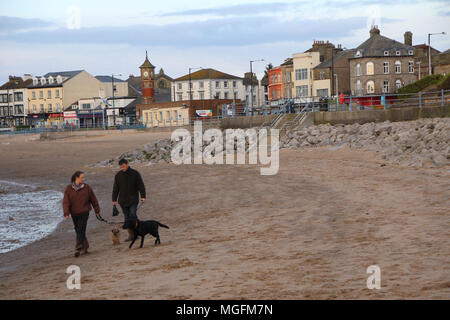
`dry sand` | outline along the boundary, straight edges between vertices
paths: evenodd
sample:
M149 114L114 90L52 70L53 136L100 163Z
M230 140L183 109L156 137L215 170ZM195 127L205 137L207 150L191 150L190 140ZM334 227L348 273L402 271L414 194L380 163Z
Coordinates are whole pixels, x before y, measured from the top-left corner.
M28 246L0 255L0 299L325 299L450 298L450 168L408 168L386 163L374 152L341 149L333 151L326 147L281 151L280 170L276 176L260 176L258 166L222 166L157 164L149 166L135 165L142 174L148 190L148 201L138 213L141 219L156 219L172 227L160 231L162 244L156 248L149 237L141 250L137 246L129 251L127 242L114 247L109 238L110 226L100 223L91 215L88 230L92 253L78 258L73 258L74 234L71 220L63 222L53 234ZM80 168L86 172L87 181L97 193L106 219L111 218L110 192L114 169L84 167L164 137L169 133L115 133L99 137L69 139L53 141L32 141L32 136L0 137L0 179L39 184L45 189L63 190L72 172ZM67 290L66 285L66 268L74 263L82 268L81 290ZM367 267L375 264L381 267L381 290L370 290L366 288Z

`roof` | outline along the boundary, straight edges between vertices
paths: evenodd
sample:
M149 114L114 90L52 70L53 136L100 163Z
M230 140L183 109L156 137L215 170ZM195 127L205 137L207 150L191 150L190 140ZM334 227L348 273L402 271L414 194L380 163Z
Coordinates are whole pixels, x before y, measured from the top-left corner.
M103 75L97 75L99 76L95 76L95 78L102 82L108 83L112 83L112 79L114 79L114 82L127 82L125 81L111 76Z
M49 76L55 77L59 75L63 77L67 77L71 78L71 77L75 76L85 70L76 70L74 71L68 71L54 72L50 72L44 75L44 77L51 77Z
M57 87L61 87L63 83L67 81L80 73L84 71L85 70L77 70L73 71L69 71L51 72L48 73L43 76L42 77L47 78L51 76L52 77L57 78L55 77L60 76L64 78L62 82L60 83L56 82L56 81L51 84L47 82L43 85L39 81L37 85L34 85L32 81L28 87L29 88L38 88ZM37 76L33 78L38 78L38 79L42 76Z
M144 62L140 67L141 68L154 68L156 67L152 65L148 59L147 50L146 52L146 58Z
M25 81L20 77L10 77L9 81L4 84L1 87L0 85L0 90L17 89L21 88L25 88L31 84L32 84L32 79L29 79Z
M388 38L377 33L373 33L375 34L371 34L370 38L368 39L356 48L355 55L357 51L361 51L362 54L361 57L357 57L355 56L350 58L377 57L385 57L384 52L389 50L389 56L396 56L395 52L400 50L400 56L409 56L408 50L416 50L413 46L406 45L395 40Z
M280 66L294 65L293 64L293 58L289 58L285 59L285 63L284 61Z
M349 50L344 50L337 53L334 57L327 60L321 63L315 67L313 68L316 69L329 68L333 65L332 64L336 63L343 58L348 57L354 53L355 51L355 49L347 49Z
M182 81L189 80L189 78L192 80L213 79L241 79L243 78L239 77L233 75L227 74L217 70L210 68L206 68L208 69L202 69L190 74L185 75L174 80L177 81Z

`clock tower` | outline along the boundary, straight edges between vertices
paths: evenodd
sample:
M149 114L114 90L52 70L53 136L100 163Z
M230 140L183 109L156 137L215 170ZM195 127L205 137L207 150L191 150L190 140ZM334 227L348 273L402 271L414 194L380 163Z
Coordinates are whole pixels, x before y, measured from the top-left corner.
M154 74L155 66L152 65L148 59L147 50L146 52L146 58L144 62L140 67L141 72L142 90L142 104L145 105L151 104L154 100L154 96L155 92L154 88L154 82L155 76Z

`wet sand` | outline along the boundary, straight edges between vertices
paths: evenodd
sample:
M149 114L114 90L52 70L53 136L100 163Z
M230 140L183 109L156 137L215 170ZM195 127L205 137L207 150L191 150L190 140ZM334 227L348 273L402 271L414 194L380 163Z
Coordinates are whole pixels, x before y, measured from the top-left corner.
M146 239L143 249L128 249L128 242L113 246L109 237L110 226L100 223L91 214L88 230L91 253L77 258L73 258L74 234L71 221L64 222L49 236L37 242L0 256L0 299L334 299L450 299L450 168L408 168L386 163L374 152L341 149L332 151L328 148L311 148L301 150L282 150L280 154L280 170L276 176L260 176L258 166L225 166L155 164L150 166L135 165L143 176L147 187L149 200L138 213L141 219L156 219L172 227L160 231L162 245L154 248L152 237ZM32 136L0 137L0 179L39 184L45 189L63 190L74 170L81 168L97 194L106 219L111 218L110 192L115 169L85 167L164 137L169 133L115 133L99 137L79 138L51 141L32 141ZM68 290L66 268L74 264L81 267L81 290ZM381 290L368 290L366 268L377 264L381 269Z

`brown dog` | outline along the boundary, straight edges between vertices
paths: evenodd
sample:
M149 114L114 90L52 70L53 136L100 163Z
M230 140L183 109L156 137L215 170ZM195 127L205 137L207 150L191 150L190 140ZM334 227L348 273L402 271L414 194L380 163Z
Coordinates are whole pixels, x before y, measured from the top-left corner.
M112 241L113 245L117 245L120 244L120 226L116 226L111 230L110 235L110 237Z

